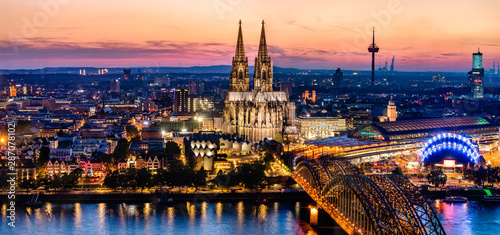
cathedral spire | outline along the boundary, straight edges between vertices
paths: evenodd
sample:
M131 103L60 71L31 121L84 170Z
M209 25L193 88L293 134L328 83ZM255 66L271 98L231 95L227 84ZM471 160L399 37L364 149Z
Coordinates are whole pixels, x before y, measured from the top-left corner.
M268 54L265 33L264 21L262 21L262 27L260 40L258 53L255 59L254 72L254 90L259 91L266 92L273 91L273 81L272 62Z
M242 29L241 25L242 23L240 19L239 24L239 29L236 49L235 58L237 60L244 60L245 58L244 46L243 42Z
M258 55L257 57L262 60L268 57L267 47L265 33L265 29L264 24L265 26L264 20L262 20L262 24L261 35L260 39Z
M231 75L230 76L230 91L249 91L249 83L248 64L248 60L245 56L241 23L241 19L239 22L239 27L238 36L235 55L233 58Z

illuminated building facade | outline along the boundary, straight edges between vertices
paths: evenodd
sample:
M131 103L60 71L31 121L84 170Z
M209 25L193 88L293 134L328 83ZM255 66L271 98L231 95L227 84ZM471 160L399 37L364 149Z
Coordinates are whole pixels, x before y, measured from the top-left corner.
M197 158L205 170L211 170L214 168L214 164L216 160L217 154L242 155L250 153L251 149L251 143L242 139L226 134L220 134L212 133L208 134L200 133L196 133L189 137L185 137L183 141L186 157Z
M295 123L298 129L300 137L306 139L318 139L330 137L338 135L347 130L346 120L341 118L335 117L306 117L300 116L295 119Z
M442 133L428 139L423 146L420 153L420 161L423 163L429 164L435 167L442 168L445 173L454 173L461 170L464 165L469 163L476 164L480 164L480 155L478 146L471 141L469 137L452 133Z
M471 89L472 97L475 98L483 98L484 96L484 69L482 63L483 65L483 55L478 49L478 53L473 53L473 65L472 69L468 74L468 84Z
M289 101L289 94L285 91L273 91L273 67L272 62L268 54L265 35L264 22L262 22L261 36L259 45L258 54L255 60L253 83L254 87L250 91L250 83L248 69L248 58L245 57L241 25L240 21L235 57L233 57L232 70L230 76L230 86L229 91L226 95L224 111L224 125L223 132L234 134L239 137L255 143L267 138L274 138L277 133L282 133L286 130L292 130L285 127L294 127L295 107L294 103Z
M456 118L441 118L431 119L409 120L390 122L376 123L359 127L353 132L352 137L359 139L384 140L389 141L425 138L444 132L448 132L458 134L472 134L479 136L496 136L498 139L498 130L499 126L492 121L481 117L460 117Z
M115 79L113 79L110 84L110 91L113 92L120 92L120 84L119 80Z
M174 94L173 107L173 111L176 112L188 112L188 90L186 89L175 89Z
M397 112L395 102L391 100L388 105L386 110L387 114L386 113L389 122L393 122L396 121L397 117Z

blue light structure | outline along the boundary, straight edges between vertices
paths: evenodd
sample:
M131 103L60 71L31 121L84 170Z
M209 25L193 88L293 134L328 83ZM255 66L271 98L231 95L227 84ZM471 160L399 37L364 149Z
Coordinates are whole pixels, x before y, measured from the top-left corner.
M429 139L424 145L420 154L421 158L421 162L431 161L432 157L436 156L445 151L451 151L455 154L465 157L471 162L478 165L480 155L477 146L472 143L469 139L461 135L450 133L443 133Z

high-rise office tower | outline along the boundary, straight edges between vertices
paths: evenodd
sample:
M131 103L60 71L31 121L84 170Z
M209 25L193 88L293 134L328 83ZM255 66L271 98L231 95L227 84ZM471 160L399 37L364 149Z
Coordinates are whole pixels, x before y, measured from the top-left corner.
M473 66L472 70L468 73L468 85L471 89L472 96L475 98L483 98L484 94L484 69L482 63L483 59L481 54L478 48L478 53L473 53Z
M337 87L341 87L343 80L343 73L340 68L337 68L335 73L334 76L334 87L339 88Z
M374 27L373 30L373 40L371 45L369 46L368 50L371 54L372 52L372 63L371 80L371 85L374 85L375 81L375 52L376 54L379 50L379 47L375 44L374 33Z
M199 81L196 85L196 91L198 95L203 95L204 91L204 83L200 82Z
M191 95L197 94L196 93L196 82L193 80L189 80L188 90L188 94Z
M173 111L178 112L188 112L188 90L186 89L175 89L174 94L173 107Z
M124 69L123 72L123 78L126 80L130 79L131 75L131 69Z
M113 92L120 92L120 84L119 80L115 79L113 79L110 84L110 91Z

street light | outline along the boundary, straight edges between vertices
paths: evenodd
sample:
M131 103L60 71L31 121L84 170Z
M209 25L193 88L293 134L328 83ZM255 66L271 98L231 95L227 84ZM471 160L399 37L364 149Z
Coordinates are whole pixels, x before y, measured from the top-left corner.
M201 123L203 119L202 117L195 117L196 121L197 119L199 123L198 128L200 131L201 127Z

